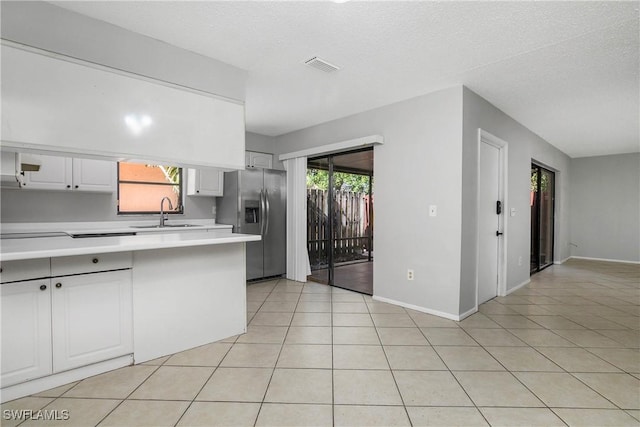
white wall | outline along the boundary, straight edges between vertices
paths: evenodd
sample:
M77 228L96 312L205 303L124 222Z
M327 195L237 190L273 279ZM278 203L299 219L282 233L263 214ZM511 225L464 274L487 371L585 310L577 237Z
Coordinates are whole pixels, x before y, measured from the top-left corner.
M277 152L285 153L373 134L384 135L385 144L374 149L375 202L374 243L374 295L421 307L427 310L457 316L475 308L477 201L477 136L479 127L508 142L508 207L516 207L516 217L508 217L507 240L507 290L529 281L530 229L530 167L532 159L556 171L555 260L565 260L569 255L569 157L467 88L456 87L277 137ZM430 204L438 205L438 216L432 219L424 214ZM406 268L414 268L416 280L412 283L406 280Z
M464 97L463 165L462 172L463 187L462 194L462 232L460 313L466 312L475 306L475 281L477 214L476 210L477 196L477 164L478 150L477 141L478 127L508 142L508 204L503 211L508 212L510 208L516 208L516 217L509 217L505 236L507 244L507 291L529 280L530 232L530 168L532 160L542 164L556 172L555 235L555 247L554 256L556 261L565 260L569 255L569 180L570 158L534 133L467 88L464 88ZM518 258L523 258L520 266Z
M455 87L277 137L277 152L280 154L376 134L384 136L384 144L374 147L374 258L374 295L457 317L459 307L461 195L462 161L462 87ZM429 217L426 213L429 205L438 205L438 217ZM415 281L405 280L408 267L415 270Z
M1 37L5 39L141 75L239 100L245 100L246 71L221 62L124 29L104 22L75 13L41 1L4 1L0 3L1 13Z
M571 255L576 256L624 261L640 262L640 153L580 158L571 159L571 243L577 246L572 246Z

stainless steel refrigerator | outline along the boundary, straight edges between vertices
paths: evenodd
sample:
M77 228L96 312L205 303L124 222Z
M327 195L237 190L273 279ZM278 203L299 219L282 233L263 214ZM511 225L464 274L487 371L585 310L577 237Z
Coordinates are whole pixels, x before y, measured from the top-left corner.
M263 278L282 275L286 273L286 172L277 170L256 168L242 171L226 172L224 178L224 196L217 199L216 216L216 222L224 224L233 224L233 232L248 234L258 234L262 236L261 241L251 242L246 242L246 256L247 280Z

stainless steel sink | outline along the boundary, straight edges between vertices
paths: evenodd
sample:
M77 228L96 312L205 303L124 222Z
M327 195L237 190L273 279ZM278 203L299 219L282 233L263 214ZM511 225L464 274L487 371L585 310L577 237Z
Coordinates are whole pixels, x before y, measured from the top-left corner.
M150 229L169 228L181 228L194 227L198 227L201 225L193 224L166 224L166 222L162 228L160 225L153 225L135 226L131 226L131 228L146 229Z

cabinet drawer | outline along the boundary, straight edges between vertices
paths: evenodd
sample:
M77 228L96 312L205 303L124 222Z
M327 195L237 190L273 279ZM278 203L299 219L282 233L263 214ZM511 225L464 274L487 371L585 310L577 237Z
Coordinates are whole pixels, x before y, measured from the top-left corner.
M2 283L42 278L50 276L50 262L49 258L42 258L40 259L35 259L11 261L2 262L0 266L0 279Z
M120 252L116 253L96 254L51 258L51 273L52 277L77 274L105 271L128 268L132 267L132 252Z

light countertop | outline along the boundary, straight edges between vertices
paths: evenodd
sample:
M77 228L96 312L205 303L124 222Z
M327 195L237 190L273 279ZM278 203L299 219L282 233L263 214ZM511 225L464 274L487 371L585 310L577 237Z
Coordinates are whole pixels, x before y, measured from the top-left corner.
M73 238L68 236L2 239L1 243L0 260L7 261L42 258L117 252L213 245L254 241L259 241L262 237L258 235L239 234L231 233L227 230L203 230L197 231L192 229L188 231L174 230L158 233L145 233L128 236L118 236L79 238Z
M160 220L101 221L97 222L21 223L5 223L1 224L1 233L4 238L11 237L15 234L38 233L57 233L73 235L82 234L121 233L148 233L173 232L177 230L192 231L215 230L226 230L231 231L232 225L217 224L212 220L184 220L172 218L166 221L167 227L163 228L146 228L148 226L156 226ZM173 224L188 224L192 227L169 227Z

